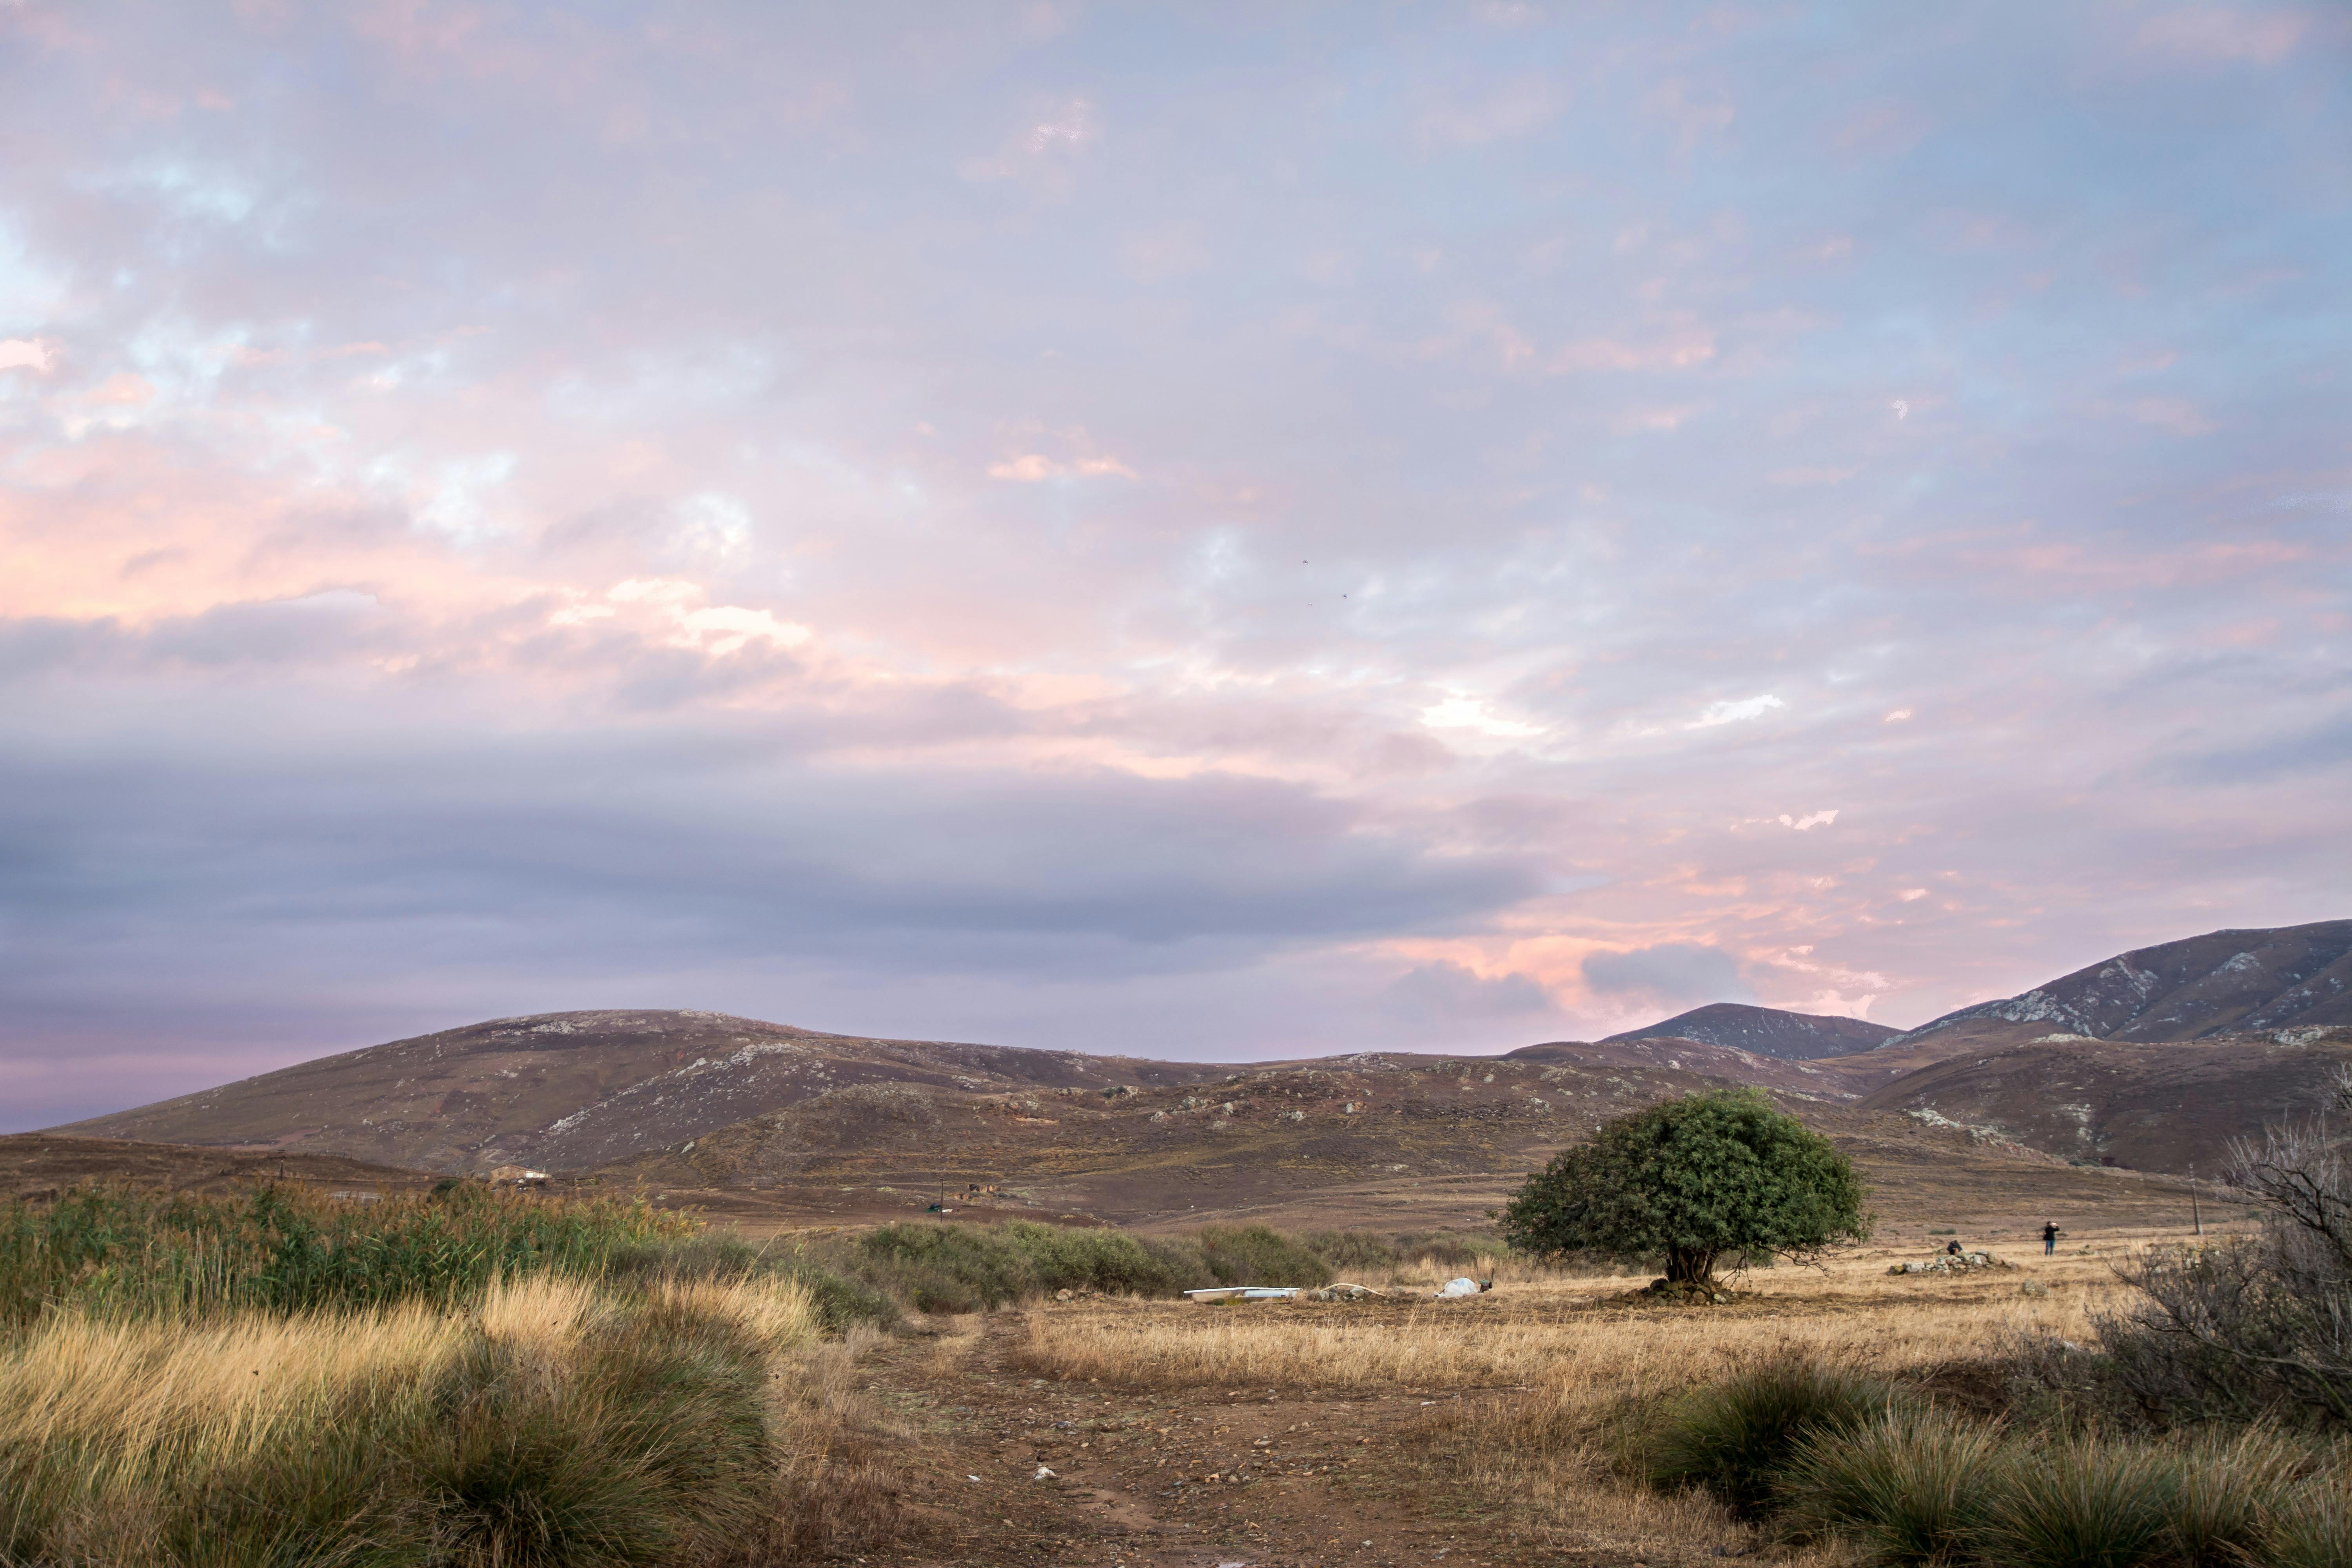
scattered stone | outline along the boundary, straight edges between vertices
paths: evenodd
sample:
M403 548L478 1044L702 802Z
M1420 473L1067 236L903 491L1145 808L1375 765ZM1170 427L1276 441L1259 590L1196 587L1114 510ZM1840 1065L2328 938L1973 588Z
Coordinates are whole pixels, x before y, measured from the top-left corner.
M1913 1259L1889 1267L1889 1275L1944 1275L1993 1269L2009 1269L2017 1266L2001 1261L1987 1250L1972 1250L1955 1255L1940 1255L1930 1260Z

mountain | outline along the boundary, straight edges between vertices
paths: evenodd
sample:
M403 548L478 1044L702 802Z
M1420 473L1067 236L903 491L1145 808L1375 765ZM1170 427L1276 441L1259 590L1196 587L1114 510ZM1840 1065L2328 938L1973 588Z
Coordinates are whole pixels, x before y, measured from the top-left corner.
M2156 1171L2219 1173L2230 1142L2258 1135L2265 1122L2313 1115L2330 1103L2337 1073L2352 1067L2352 1026L2305 1026L2162 1044L2069 1038L1962 1055L1908 1074L1862 1100L1861 1109L1905 1113L1929 1125L1955 1126L2024 1144L2076 1163Z
M331 1056L197 1093L53 1130L85 1136L202 1145L329 1152L391 1164L456 1173L515 1162L554 1170L587 1170L832 1091L869 1084L917 1085L978 1093L1205 1081L1231 1068L990 1046L860 1038L699 1011L601 1011L500 1019Z
M1885 1212L2008 1214L2066 1194L2084 1205L2125 1202L2112 1175L2077 1171L2003 1134L1888 1110L1857 1110L1837 1070L1851 1058L1796 1061L1685 1037L1544 1043L1497 1058L1380 1052L1241 1067L839 1035L705 1012L577 1012L492 1021L342 1054L56 1131L55 1134L194 1146L172 1156L183 1163L346 1159L449 1173L523 1163L763 1227L869 1220L921 1210L945 1188L957 1209L985 1215L1093 1215L1129 1223L1175 1224L1221 1217L1411 1228L1475 1223L1554 1152L1606 1121L1666 1097L1735 1082L1758 1085L1851 1152L1876 1184Z
M1738 1004L1706 1005L1643 1028L1608 1037L1602 1044L1661 1038L1685 1038L1781 1059L1811 1059L1849 1055L1874 1048L1900 1032L1892 1027L1850 1017L1810 1015Z
M1935 1045L1957 1051L2039 1039L2062 1043L2072 1037L2147 1042L2189 1040L2270 1030L2294 1030L2352 1024L2352 920L2283 928L2221 931L2123 953L2014 996L1966 1007L1884 1042L1884 1049Z

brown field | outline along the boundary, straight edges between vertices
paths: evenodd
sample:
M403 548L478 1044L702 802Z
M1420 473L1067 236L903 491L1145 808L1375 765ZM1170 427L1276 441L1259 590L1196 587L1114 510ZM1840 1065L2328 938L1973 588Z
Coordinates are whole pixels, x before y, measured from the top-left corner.
M1086 1563L1137 1568L1203 1568L1209 1564L1684 1563L1754 1552L1783 1563L1820 1560L1774 1546L1704 1500L1661 1496L1624 1479L1622 1463L1640 1440L1641 1413L1740 1365L1793 1351L1893 1373L1940 1394L1965 1390L1987 1356L2022 1342L2091 1341L2088 1313L2118 1289L2109 1266L2129 1250L2178 1231L2114 1224L2073 1227L2055 1258L2019 1246L2014 1268L1956 1277L1889 1277L1889 1263L1930 1253L1925 1239L1858 1248L1822 1269L1759 1269L1739 1281L1732 1306L1632 1307L1617 1300L1642 1280L1620 1276L1505 1276L1492 1292L1457 1304L1430 1300L1431 1268L1382 1300L1213 1306L1112 1299L1045 1301L996 1314L935 1321L908 1338L875 1342L859 1361L869 1416L907 1435L895 1482L929 1532L918 1549L875 1540L856 1549L860 1561L912 1564Z

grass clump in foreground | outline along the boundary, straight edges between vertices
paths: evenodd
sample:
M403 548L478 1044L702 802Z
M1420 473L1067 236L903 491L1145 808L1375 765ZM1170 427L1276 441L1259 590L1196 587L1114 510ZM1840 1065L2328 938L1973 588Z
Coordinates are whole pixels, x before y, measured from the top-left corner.
M772 1358L813 1338L816 1321L807 1294L788 1281L669 1283L618 1297L575 1279L543 1277L490 1288L472 1312L440 1311L423 1300L362 1312L233 1313L208 1322L52 1315L0 1353L0 1560L126 1563L610 1564L735 1561L774 1533L785 1435L771 1425Z
M1648 1478L1658 1486L1701 1489L1788 1537L1842 1537L1873 1564L1979 1563L2000 1568L2172 1568L2346 1561L2352 1529L2340 1455L2264 1426L2141 1440L2013 1432L1904 1398L1891 1384L1788 1362L1744 1372L1685 1398L1652 1438Z
M346 1206L280 1188L209 1198L84 1187L48 1205L0 1205L0 1563L193 1568L367 1564L372 1568L758 1563L797 1560L894 1521L892 1468L843 1363L889 1303L805 1259L780 1267L740 1243L701 1235L697 1220L630 1204L499 1194L468 1184L430 1196ZM848 1335L821 1344L829 1320Z
M1848 1433L1890 1412L1897 1399L1892 1385L1879 1378L1804 1359L1783 1357L1685 1397L1664 1422L1651 1444L1644 1468L1657 1486L1697 1486L1715 1494L1740 1518L1754 1519L1767 1512L1801 1444L1822 1435Z

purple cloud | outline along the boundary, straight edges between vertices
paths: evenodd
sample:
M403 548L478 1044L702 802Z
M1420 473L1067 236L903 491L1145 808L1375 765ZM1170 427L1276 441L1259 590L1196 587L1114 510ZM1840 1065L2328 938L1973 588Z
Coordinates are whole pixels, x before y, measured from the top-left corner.
M2352 28L2326 5L1968 10L1499 7L1379 16L867 6L836 12L420 4L166 10L31 2L0 9L0 1078L26 1125L457 1018L600 1004L710 1005L826 1026L1227 1057L1448 1039L1468 1049L1634 1025L1668 987L1743 983L1764 1003L1911 1022L2182 931L2343 915L2352 480L2344 465Z

